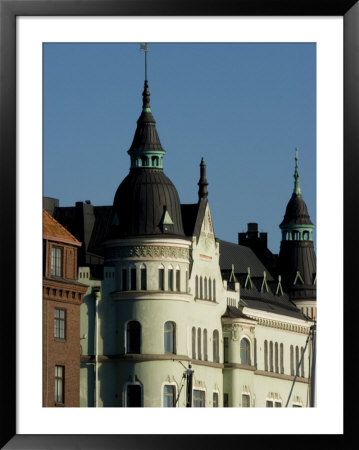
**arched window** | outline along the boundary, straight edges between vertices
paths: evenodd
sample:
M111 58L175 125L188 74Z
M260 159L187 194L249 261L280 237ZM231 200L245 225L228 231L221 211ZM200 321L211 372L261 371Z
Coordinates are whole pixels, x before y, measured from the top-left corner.
M290 347L290 373L293 377L294 375L294 349L292 344Z
M301 356L302 360L301 365L301 377L304 377L305 376L304 363L304 356L303 358L304 349L305 348L301 347Z
M205 277L204 280L204 298L207 299L207 277Z
M178 266L176 269L176 291L180 292L181 288L180 290L180 269Z
M141 385L139 384L128 384L126 390L126 407L141 407L142 405L142 392Z
M164 323L164 349L165 353L175 353L175 332L176 328L174 322L169 321Z
M209 300L212 300L212 282L211 278L209 278L208 283L208 289L209 291L208 296Z
M284 346L282 342L280 345L280 373L283 374L284 374Z
M207 361L208 361L208 357L207 342L207 329L204 329L203 332L203 346L204 360Z
M139 354L140 352L141 338L141 326L139 322L137 321L131 321L127 323L126 344L126 352L129 353Z
M195 295L197 299L199 296L199 286L198 275L196 275L195 280Z
M159 267L159 290L164 290L164 267L165 266L161 265Z
M216 298L216 281L214 278L213 283L213 299L215 302Z
M299 231L292 231L292 240L300 240L300 235Z
M202 353L201 336L201 328L198 328L197 333L197 345L198 359L201 360L202 358Z
M268 371L268 343L266 339L264 342L264 370L267 371Z
M275 346L275 372L278 373L279 373L279 361L278 348L278 344L276 341Z
M213 333L213 361L215 362L219 362L219 334L218 330L214 330Z
M309 231L304 231L303 234L303 240L309 240Z
M299 359L299 348L300 347L296 346L295 352L296 360L295 373L298 377L299 375L298 371Z
M203 279L201 275L200 280L200 298L203 299Z
M192 327L192 359L196 359L196 328L194 327Z
M240 353L241 363L244 364L249 365L251 364L250 355L250 343L248 339L244 338L242 338L240 344Z
M172 266L169 266L168 271L168 290L174 291L173 278L173 270Z
M142 162L142 166L148 166L148 160L146 156L142 156L141 158Z
M146 290L147 288L147 274L146 267L143 263L140 267L140 285L141 290Z
M273 343L274 342L270 341L269 350L269 360L270 372L273 372Z

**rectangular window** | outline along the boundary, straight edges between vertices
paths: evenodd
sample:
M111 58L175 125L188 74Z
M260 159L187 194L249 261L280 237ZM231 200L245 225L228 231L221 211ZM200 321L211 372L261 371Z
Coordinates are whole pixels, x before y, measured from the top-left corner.
M228 337L224 337L224 363L228 363L229 359L228 358L228 351L229 341Z
M131 291L136 290L136 268L131 268L130 272L131 280Z
M164 290L164 270L165 269L161 268L159 270L159 290Z
M54 313L54 337L58 339L65 339L66 337L66 311L62 309L59 309L55 308Z
M180 289L180 270L176 270L176 291L178 291L179 293Z
M219 407L219 396L217 392L213 392L213 407Z
M163 407L175 407L175 386L173 385L165 385L163 389Z
M168 290L174 291L173 290L173 269L168 269Z
M193 390L193 406L196 407L205 407L205 391L199 390Z
M225 407L229 407L229 395L228 393L224 393L223 400L223 406Z
M127 290L127 271L126 269L122 269L122 290L125 291Z
M266 403L266 407L273 407L273 401L271 400L267 400Z
M246 394L242 394L242 407L250 407L250 395Z
M274 407L282 407L282 403L279 401L275 401L274 403Z
M55 386L54 399L56 404L64 404L64 367L62 366L55 366Z
M54 276L62 276L62 248L56 247L52 247L51 252L51 275Z

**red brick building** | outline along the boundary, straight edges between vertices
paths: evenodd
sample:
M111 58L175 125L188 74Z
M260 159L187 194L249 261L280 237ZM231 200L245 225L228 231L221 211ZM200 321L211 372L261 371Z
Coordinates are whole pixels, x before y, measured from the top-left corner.
M79 406L80 364L80 306L88 287L77 282L77 251L82 244L65 228L44 210L43 215L43 347L43 406L59 406L74 407Z

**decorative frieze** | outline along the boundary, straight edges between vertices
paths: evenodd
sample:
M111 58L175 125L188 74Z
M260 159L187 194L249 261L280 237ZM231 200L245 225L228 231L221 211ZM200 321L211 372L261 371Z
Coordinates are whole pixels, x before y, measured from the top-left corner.
M189 259L189 248L163 246L126 246L120 247L108 248L106 252L106 259L131 258L158 258L181 259Z
M258 321L258 325L261 325L267 327L273 328L290 331L299 333L308 334L309 328L302 326L278 321L269 319L259 318L252 316L248 316L250 317L257 320Z

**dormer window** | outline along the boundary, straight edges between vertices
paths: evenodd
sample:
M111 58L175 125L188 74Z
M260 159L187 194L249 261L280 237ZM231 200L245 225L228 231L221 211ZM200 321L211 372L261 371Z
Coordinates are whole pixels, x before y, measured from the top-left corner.
M160 223L161 228L164 233L169 232L173 232L173 225L174 225L166 206L164 206L163 209L163 214Z

